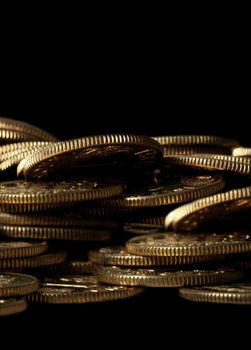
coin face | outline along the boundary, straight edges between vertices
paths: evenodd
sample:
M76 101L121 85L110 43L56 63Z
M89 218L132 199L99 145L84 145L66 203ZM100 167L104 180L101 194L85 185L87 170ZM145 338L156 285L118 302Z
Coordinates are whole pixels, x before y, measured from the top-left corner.
M247 158L230 156L226 155L201 154L200 154L190 155L184 156L180 155L174 156L166 156L165 161L170 165L178 165L191 168L197 168L209 170L217 170L243 175L250 175L251 171L251 159Z
M65 276L51 279L47 278L37 292L28 297L28 301L47 303L63 304L78 303L85 303L106 301L120 299L135 296L143 292L143 288L135 288L120 286L116 286L101 284L92 276L82 276Z
M220 270L183 270L185 269L178 270L161 268L155 269L145 269L125 268L113 266L100 266L94 272L98 280L104 283L119 285L151 287L178 287L186 285L201 285L206 284L225 283L221 281L234 281L240 279L244 274L240 271L218 269Z
M4 208L23 211L31 211L35 208L45 209L52 204L55 206L64 203L81 202L79 201L102 198L119 194L123 191L123 186L121 183L108 180L88 179L89 180L74 181L46 182L16 181L0 182L0 208L2 207L3 211L9 211ZM28 206L35 203L36 207Z
M218 175L204 175L200 176L166 176L164 182L148 186L135 190L135 193L122 195L122 196L99 202L104 206L120 206L124 207L133 206L141 207L150 206L161 206L169 204L173 204L187 201L202 197L216 192L222 189L225 183L222 177Z
M248 282L236 283L228 285L207 286L190 288L183 288L179 290L180 296L184 298L192 301L203 302L220 303L227 304L251 304L251 281L246 281Z
M0 299L0 316L7 316L19 313L25 311L27 308L27 303L25 299L23 298L11 298L7 299Z
M47 177L51 174L59 171L64 168L68 169L75 169L80 167L115 164L119 163L122 164L125 162L134 163L138 160L153 160L162 157L162 148L160 144L149 137L145 136L116 134L117 135L105 135L93 136L57 143L27 158L18 168L18 173L22 174L27 178L34 178L38 179Z
M165 219L165 228L169 229L171 226L173 230L178 231L189 231L197 228L204 223L210 221L220 218L231 213L238 212L246 209L251 207L251 187L246 187L238 189L229 191L200 199L190 203L186 204L175 209L168 214Z
M197 234L187 233L185 234L168 232L170 233L154 234L150 234L150 235L134 237L127 241L126 247L129 252L133 254L147 256L192 256L225 255L229 254L247 252L251 251L251 236L247 234L236 233L228 234Z
M12 242L4 241L0 243L0 259L18 258L23 257L38 255L43 253L47 251L48 250L48 246L46 242L28 242L16 241Z
M5 273L1 272L0 275L0 298L7 298L11 296L23 295L31 293L35 291L39 286L39 282L35 277L27 275L16 273Z

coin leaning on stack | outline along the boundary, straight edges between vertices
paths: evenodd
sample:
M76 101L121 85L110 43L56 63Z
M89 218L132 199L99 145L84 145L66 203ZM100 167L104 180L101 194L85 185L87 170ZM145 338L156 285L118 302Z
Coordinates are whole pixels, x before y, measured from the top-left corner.
M73 140L60 141L49 133L23 122L0 118L0 170L3 180L0 185L0 316L23 311L34 302L60 304L100 302L137 296L147 287L181 287L180 295L190 300L213 302L212 298L193 298L193 288L213 288L226 283L241 283L244 276L248 273L251 248L250 234L241 217L237 219L241 229L224 232L218 229L217 219L223 222L233 215L241 213L245 216L250 207L250 193L249 180L251 159L229 155L240 146L237 141L220 137L201 135L189 135L154 137L124 134L88 136ZM243 299L230 297L222 302L232 303ZM24 279L29 279L29 287L23 287ZM204 222L210 225L210 231L205 232ZM245 303L251 302L251 298L245 297ZM239 188L242 183L246 184L246 188Z

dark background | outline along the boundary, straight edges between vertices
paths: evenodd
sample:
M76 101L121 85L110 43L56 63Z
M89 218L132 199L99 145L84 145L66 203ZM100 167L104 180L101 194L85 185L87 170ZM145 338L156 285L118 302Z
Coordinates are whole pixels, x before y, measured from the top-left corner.
M71 35L66 31L56 35L50 32L51 41L41 40L41 32L27 43L15 33L16 45L10 40L9 45L16 48L11 55L8 48L2 51L0 107L0 115L27 121L43 128L62 138L72 138L92 134L126 132L152 135L185 134L211 134L237 138L245 145L250 145L250 83L248 46L243 35L228 27L213 32L215 23L208 22L203 31L200 24L194 26L191 19L188 27L180 28L178 24L170 28L151 28L141 27L139 31L128 32L130 25L126 23L123 30L116 34L117 25L104 33L103 28L93 35L94 26L82 36ZM231 342L245 333L249 327L250 307L201 304L190 303L178 298L173 290L148 290L142 297L110 303L69 307L37 306L23 314L0 321L7 328L21 329L23 333L32 331L40 339L51 333L56 339L72 338L84 343L85 339L108 344L113 342L115 332L126 346L132 346L132 337L136 335L138 343L149 338L168 344L173 341L196 345L198 332L210 344L214 345L214 335L219 334L223 341ZM90 335L94 330L96 334L94 338ZM139 331L140 326L144 328L145 332Z

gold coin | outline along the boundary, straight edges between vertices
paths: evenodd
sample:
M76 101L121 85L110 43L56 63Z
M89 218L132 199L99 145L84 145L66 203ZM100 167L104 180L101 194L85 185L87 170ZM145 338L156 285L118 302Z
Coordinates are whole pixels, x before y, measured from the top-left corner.
M3 241L4 242L0 242L0 259L7 259L14 258L27 257L37 255L44 253L48 250L48 247L47 242L27 242L17 241L13 242Z
M4 117L0 117L0 139L10 139L10 137L7 137L9 131L10 132L14 132L18 134L25 136L27 136L22 139L32 140L53 141L58 141L58 138L57 138L49 133L35 126L25 122Z
M82 274L93 274L94 266L92 262L91 261L71 260L66 262L55 265L45 266L44 265L43 270L46 270L47 274L49 271L50 273L59 275L65 274L69 275Z
M226 285L208 286L189 288L181 288L179 291L179 295L184 298L191 301L200 302L216 303L225 304L251 304L251 282L247 281L249 282L238 283Z
M39 282L35 277L28 275L18 273L2 272L0 274L0 298L8 298L12 296L23 295L25 295L33 292L38 289L39 285Z
M195 168L199 168L209 170L218 170L225 171L238 174L246 175L250 175L251 171L251 159L247 158L230 156L228 155L199 154L198 154L182 156L179 155L175 156L167 156L165 159L166 163L170 165L177 165L190 167Z
M245 147L238 147L233 149L232 154L233 156L242 157L251 157L251 148Z
M34 293L28 296L28 300L34 302L57 304L88 303L122 299L135 296L143 292L142 288L127 287L121 286L104 285L100 283L92 276L85 276L81 275L79 276L65 276L51 279L47 278L40 288Z
M174 204L182 202L190 201L197 198L203 197L221 190L224 187L225 183L223 179L220 175L204 175L200 176L167 176L163 182L137 190L132 194L126 194L110 199L100 200L98 203L103 206L110 206L114 207L118 206L125 207L145 207L160 206Z
M0 171L3 171L8 169L19 164L20 160L21 161L28 156L32 155L33 153L38 151L44 149L49 145L52 144L48 142L44 142L43 146L41 141L41 145L31 148L20 149L19 151L11 152L3 154L5 155L1 158L5 158L0 162Z
M163 154L164 158L171 155L180 155L201 154L230 154L230 152L229 148L224 147L208 146L189 146L191 145L178 146L166 145L168 146L163 145Z
M94 272L97 279L102 282L111 284L131 286L152 287L175 287L199 285L222 283L235 281L243 277L243 272L229 269L207 270L197 269L199 270L175 270L170 268L146 269L125 268L114 266L98 266Z
M153 137L153 139L157 141L162 145L176 145L174 146L181 145L193 145L216 146L230 148L237 147L240 145L239 142L233 139L222 137L206 135L174 135L170 136L161 136Z
M250 235L238 233L226 234L204 234L196 233L198 234L186 233L186 234L167 232L169 233L155 234L150 234L150 235L134 237L127 241L126 247L129 252L133 254L147 256L166 256L170 258L174 257L201 256L208 256L225 255L249 252L251 251L251 239Z
M171 226L174 231L189 231L198 227L205 222L212 220L218 219L223 216L231 213L240 211L251 207L251 187L247 187L243 188L237 189L221 193L211 196L199 199L190 203L181 206L175 209L168 214L165 219L165 228L169 229Z
M86 216L90 218L115 218L117 219L124 218L128 215L135 214L138 208L136 207L104 207L99 205L102 205L99 200L92 203L88 202L88 207L87 205L81 207L81 213Z
M87 229L63 227L46 227L24 226L8 226L0 225L0 236L5 237L10 237L15 238L45 240L64 240L87 241L108 241L111 237L111 230L103 230Z
M171 265L192 264L206 262L214 260L209 256L165 256L142 256L130 254L123 245L116 247L111 247L101 248L95 251L90 251L88 254L89 260L96 264L106 265L127 266L139 266L137 267L146 266L164 266Z
M37 178L35 179L46 178L51 173L60 171L60 169L68 169L86 166L90 165L122 163L131 159L142 160L153 160L162 157L162 148L160 144L149 137L137 135L115 134L117 135L107 135L91 136L57 143L44 150L42 150L27 158L18 169L18 173L23 174L27 178Z
M31 226L54 227L83 228L104 229L108 229L112 230L117 229L118 225L115 220L84 218L82 214L64 212L60 215L54 215L40 214L34 215L22 214L0 213L0 221L1 225L22 226Z
M0 299L0 316L7 316L19 313L25 311L27 308L27 303L25 299L23 298L12 298L8 299Z
M89 180L73 181L49 182L32 182L19 180L15 181L0 182L0 209L3 211L19 212L26 211L33 211L54 208L65 203L71 203L94 199L120 194L123 189L123 185L120 183L108 180L104 180L88 179Z
M21 142L13 143L2 145L0 147L0 161L2 161L6 159L19 153L29 149L31 150L36 149L36 148L41 146L50 145L51 143L52 142L38 141L28 141L24 142Z
M5 269L11 270L14 269L18 269L35 268L43 266L58 264L62 263L66 260L67 254L64 252L58 252L60 253L55 253L47 254L36 256L31 257L14 259L15 258L3 260L2 258L0 261L0 269L4 270Z
M142 235L154 233L162 233L164 230L164 226L157 225L153 224L137 223L125 223L123 226L123 230L128 233L133 234L137 234Z

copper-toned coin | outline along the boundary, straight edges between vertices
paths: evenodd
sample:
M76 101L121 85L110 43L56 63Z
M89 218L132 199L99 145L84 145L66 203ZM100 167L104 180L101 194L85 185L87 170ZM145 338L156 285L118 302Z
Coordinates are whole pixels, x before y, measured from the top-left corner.
M60 252L56 253L44 254L42 255L24 258L13 259L0 259L0 269L11 270L18 269L18 270L22 269L31 268L36 268L38 267L59 264L65 261L67 256L68 255L64 252Z
M60 171L60 169L75 169L79 167L102 164L114 164L133 159L133 163L136 160L152 160L162 156L162 148L160 144L149 137L137 135L115 134L117 135L109 135L89 136L82 138L57 143L27 158L18 168L18 173L22 174L27 178L34 178L38 179L47 177L52 173Z
M48 250L48 247L47 242L30 242L16 241L12 242L4 241L0 243L0 259L5 259L16 258L33 256L38 255L44 253Z
M200 302L216 303L225 304L251 304L251 282L244 282L240 283L230 284L225 285L209 286L198 287L188 288L183 288L179 290L179 295L184 298L191 301Z
M237 189L221 193L211 196L199 199L190 203L181 206L177 208L172 211L166 216L165 223L165 228L169 229L171 226L173 230L178 231L189 231L195 229L204 223L208 221L218 219L223 216L231 213L240 211L251 207L251 187L247 187L243 188Z
M23 295L31 293L38 289L39 285L39 282L35 277L18 273L7 273L1 272L0 275L0 298L7 298L12 296Z
M27 308L27 301L23 298L10 298L8 299L0 299L0 316L7 316L19 313L25 311Z
M28 296L28 300L34 302L57 304L78 304L122 299L138 295L144 290L141 288L106 285L99 283L95 277L79 275L80 276L64 276L56 278L47 278L35 293Z

